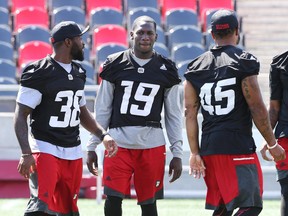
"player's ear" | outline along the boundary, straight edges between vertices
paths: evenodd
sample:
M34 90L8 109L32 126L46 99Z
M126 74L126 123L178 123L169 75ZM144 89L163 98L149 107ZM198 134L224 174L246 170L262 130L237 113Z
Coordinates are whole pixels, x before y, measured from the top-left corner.
M130 35L130 39L133 40L134 40L134 34L131 30Z

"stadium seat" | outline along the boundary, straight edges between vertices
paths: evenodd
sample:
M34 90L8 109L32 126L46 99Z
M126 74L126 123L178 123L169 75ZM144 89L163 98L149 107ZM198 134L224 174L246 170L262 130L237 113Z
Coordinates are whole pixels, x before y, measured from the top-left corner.
M1 0L0 3L0 8L6 8L8 11L9 9L10 4L9 6L10 0Z
M107 1L103 0L86 0L86 14L89 15L93 9L95 9L99 7L106 7L115 8L121 11L123 11L122 4L122 0L111 0Z
M162 17L164 18L166 14L166 12L172 9L176 9L178 8L194 10L196 13L197 9L197 0L162 0Z
M96 84L95 77L96 72L95 72L93 64L89 61L85 60L81 61L75 61L78 63L82 65L84 69L85 67L86 71L86 78L88 78L94 80L94 84Z
M16 10L29 7L37 7L42 9L45 10L47 9L46 0L11 0L11 11L13 14Z
M89 48L86 44L84 47L84 60L89 61L90 61L91 57L90 51L91 53L90 46Z
M177 64L180 62L188 60L192 60L196 57L205 52L205 49L200 44L196 43L182 43L172 47L172 51L171 49L171 59Z
M18 56L18 67L19 69L24 67L27 63L37 60L38 60L47 56L47 54L52 54L52 46L49 44L45 42L41 41L31 41L24 44L23 44L19 47Z
M21 28L28 25L38 25L43 27L49 29L49 17L48 12L44 9L37 7L31 7L27 8L17 9L14 14L14 32L17 32L19 28Z
M166 35L164 30L161 26L157 25L156 30L157 35L158 33L157 42L160 43L161 43L165 45L166 47L166 41L167 43L166 39Z
M84 10L78 7L72 6L65 6L56 8L52 11L51 18L51 24L50 22L51 28L52 28L59 23L63 21L73 21L82 26L82 27L86 26L86 15Z
M5 59L7 60L14 61L14 49L11 43L4 42L0 41L0 59Z
M92 54L94 55L97 47L103 44L110 43L116 43L124 45L124 46L128 46L127 36L127 32L125 28L122 26L117 25L113 25L107 24L108 25L103 25L98 27L93 30L92 37Z
M82 0L48 0L49 2L49 10L52 11L57 8L65 6L72 6L77 7L83 9L84 9L84 1Z
M144 0L146 1L140 0L123 0L124 6L124 12L126 13L136 8L144 7L148 7L155 8L155 9L159 10L158 4L158 0Z
M12 43L12 36L13 38L12 33L10 27L7 25L0 25L0 41L10 43Z
M138 8L135 8L129 11L128 15L127 16L127 28L129 32L134 21L137 17L145 15L149 16L154 19L156 23L158 26L162 26L161 15L158 9L149 7L142 7Z
M10 22L10 14L8 9L6 8L1 8L0 6L0 25L4 25L9 26Z
M168 58L170 58L170 52L168 48L167 48L165 44L156 42L155 44L154 42L154 50L160 54Z
M100 8L93 9L90 14L89 17L89 23L90 27L94 29L95 28L101 26L99 25L111 24L124 26L124 17L122 11L119 10L115 8L107 7L98 7Z
M14 61L4 59L0 59L0 77L6 77L14 79L16 78L16 65Z
M167 39L168 43L168 47L170 50L176 45L180 43L192 42L201 44L202 46L203 44L203 36L201 30L197 27L196 26L180 25L181 26L176 26L168 31Z
M187 70L187 68L188 64L192 61L190 60L184 60L186 61L181 61L177 64L178 72L178 73L182 80L183 81L185 80L184 75Z
M198 17L197 13L193 10L189 9L183 9L179 8L181 9L175 9L167 11L165 15L165 19L164 23L166 30L170 30L169 29L179 25L190 25L199 26Z
M48 43L50 43L50 34L49 29L43 27L43 26L30 25L28 26L24 26L23 28L19 28L15 36L15 46L17 50L22 44L23 44L30 41L42 41Z
M206 25L207 21L206 22L207 11L212 10L223 8L234 10L234 0L212 0L214 1L208 0L199 0L199 10L200 20L202 24L203 28L202 30L204 31L208 30L206 29Z
M96 71L96 73L99 67L106 59L108 55L122 51L126 50L128 48L127 46L115 43L107 43L109 44L104 44L97 47L96 48L96 53L94 61L94 63Z

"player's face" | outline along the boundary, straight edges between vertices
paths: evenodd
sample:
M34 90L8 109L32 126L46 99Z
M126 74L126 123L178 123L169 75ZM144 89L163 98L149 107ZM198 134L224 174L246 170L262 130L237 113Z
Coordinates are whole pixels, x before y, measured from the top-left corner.
M133 32L131 32L131 38L133 42L133 49L136 56L140 58L149 58L152 56L153 52L153 46L156 40L157 36L153 23L147 22L139 22L135 27Z
M73 38L73 44L71 50L71 55L73 60L77 60L82 61L84 60L84 53L83 48L84 50L84 44L81 37L77 37Z

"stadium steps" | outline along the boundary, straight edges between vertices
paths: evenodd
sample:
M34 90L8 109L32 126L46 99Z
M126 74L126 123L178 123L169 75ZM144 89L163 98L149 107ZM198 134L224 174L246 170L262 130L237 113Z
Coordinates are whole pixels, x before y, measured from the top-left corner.
M269 96L269 82L268 77L271 61L274 56L283 52L288 49L288 29L286 26L288 22L288 15L287 11L288 5L288 1L278 0L237 0L237 12L240 17L242 17L242 30L245 35L245 49L255 55L260 60L261 68L259 79L260 87L263 93L265 104L268 104Z

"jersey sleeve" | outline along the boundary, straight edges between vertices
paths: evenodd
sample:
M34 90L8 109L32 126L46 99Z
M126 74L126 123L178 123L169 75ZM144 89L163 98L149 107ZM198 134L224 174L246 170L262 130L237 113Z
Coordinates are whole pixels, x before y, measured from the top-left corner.
M244 52L240 55L239 60L239 70L243 72L244 76L245 77L253 75L258 75L258 74L260 70L260 64L257 58L253 55L247 52Z
M288 62L288 52L285 52L285 53L275 56L272 60L272 62L270 66L269 80L270 92L270 99L273 100L280 100L282 99L283 87L280 77L281 70L284 68L287 68Z
M40 60L29 65L25 68L21 76L20 82L21 86L26 87L37 90L42 93L43 92L43 88L45 81L45 74L41 72L43 72L43 65L45 68L45 62L42 60Z

